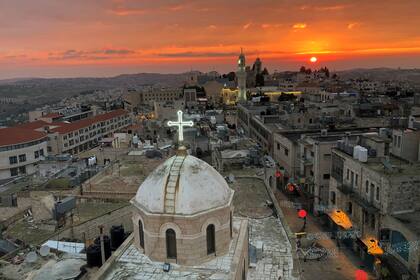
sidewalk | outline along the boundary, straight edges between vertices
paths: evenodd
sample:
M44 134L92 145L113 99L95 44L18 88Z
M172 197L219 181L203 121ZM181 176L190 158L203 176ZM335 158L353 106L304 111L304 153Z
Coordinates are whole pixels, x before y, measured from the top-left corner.
M300 260L301 276L302 280L318 279L329 280L355 280L356 271L360 269L369 273L369 279L375 279L373 273L365 270L361 261L351 250L343 246L337 247L336 241L328 238L316 240L318 244L329 250L329 256L323 260L317 261L306 261ZM299 232L302 228L303 224L303 220L298 217L296 209L291 207L284 201L290 201L283 193L276 191L275 195L279 203L288 224L292 232ZM308 214L307 219L306 227L305 231L308 233L321 233L325 231L319 223L318 218ZM300 201L298 196L294 202L300 202Z

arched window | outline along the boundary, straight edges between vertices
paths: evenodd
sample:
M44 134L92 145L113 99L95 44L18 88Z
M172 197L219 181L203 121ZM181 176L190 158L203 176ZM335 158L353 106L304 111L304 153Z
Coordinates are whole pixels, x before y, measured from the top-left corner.
M215 228L213 224L209 224L206 230L207 248L207 254L214 254L215 252Z
M233 235L233 223L232 212L230 212L230 235L231 239Z
M174 230L172 229L168 229L166 232L166 240L167 258L170 259L176 259L177 255L176 240L176 234Z
M144 232L143 225L141 220L139 220L139 240L141 248L145 249L144 248Z

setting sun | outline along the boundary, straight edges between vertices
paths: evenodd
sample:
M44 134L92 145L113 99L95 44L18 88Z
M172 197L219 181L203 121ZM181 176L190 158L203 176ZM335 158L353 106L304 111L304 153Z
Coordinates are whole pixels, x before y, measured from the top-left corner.
M311 57L310 60L310 62L314 63L317 62L317 58L315 57Z

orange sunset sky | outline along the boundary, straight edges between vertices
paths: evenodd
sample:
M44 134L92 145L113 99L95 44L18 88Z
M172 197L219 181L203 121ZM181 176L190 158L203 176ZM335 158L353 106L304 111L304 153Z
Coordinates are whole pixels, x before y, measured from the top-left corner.
M269 70L295 70L302 65L310 65L309 58L315 55L318 59L315 65L337 70L361 67L398 67L409 68L420 67L420 0L327 0L307 1L300 0L186 1L145 0L141 1L127 0L77 0L67 1L45 0L0 0L0 79L18 77L110 76L125 73L152 72L170 73L187 71L191 69L204 71L215 70L225 72L234 70L237 55L243 46L249 65L258 55Z

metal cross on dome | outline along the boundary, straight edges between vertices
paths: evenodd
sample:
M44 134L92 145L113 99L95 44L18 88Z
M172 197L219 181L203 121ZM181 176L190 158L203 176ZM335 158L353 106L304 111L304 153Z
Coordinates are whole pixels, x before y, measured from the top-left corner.
M183 127L185 126L192 127L193 125L193 121L182 121L183 112L180 109L177 113L178 117L178 121L168 121L168 123L167 123L169 127L178 127L178 141L181 142L183 141Z

